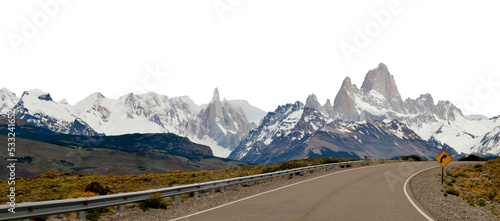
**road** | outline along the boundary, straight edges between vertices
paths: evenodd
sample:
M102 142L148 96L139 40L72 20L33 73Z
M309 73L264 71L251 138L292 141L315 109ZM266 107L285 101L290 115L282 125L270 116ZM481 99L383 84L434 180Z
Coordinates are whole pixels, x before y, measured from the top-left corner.
M304 220L428 220L412 204L406 195L404 189L404 185L408 177L422 170L440 166L436 161L431 162L385 164L348 169L328 174L249 197L204 211L179 218L174 220L194 221L199 220L285 220L289 221ZM418 202L412 198L410 190L409 195L418 206Z

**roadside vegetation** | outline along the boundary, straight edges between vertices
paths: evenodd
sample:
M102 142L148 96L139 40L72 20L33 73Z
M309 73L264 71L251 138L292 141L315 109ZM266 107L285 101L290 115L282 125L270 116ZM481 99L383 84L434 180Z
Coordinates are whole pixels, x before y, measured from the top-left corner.
M417 155L413 154L411 155L403 156L399 158L399 160L406 161L423 161L422 157L421 157Z
M453 195L461 197L465 200L472 206L484 207L490 210L495 216L500 217L500 159L490 160L485 163L472 164L452 167L450 169L446 169L446 178L443 187L444 196Z
M294 160L282 163L271 165L246 166L244 167L210 171L184 172L179 170L166 173L148 173L140 175L117 175L113 174L101 175L91 175L86 173L66 172L50 172L42 174L29 178L20 178L16 179L16 202L30 202L94 196L124 192L129 192L162 188L180 185L205 182L210 181L271 172L313 165L349 161L358 159L311 158L311 159ZM7 191L9 186L6 180L0 180L0 194L7 195ZM6 204L6 198L0 198L0 204Z

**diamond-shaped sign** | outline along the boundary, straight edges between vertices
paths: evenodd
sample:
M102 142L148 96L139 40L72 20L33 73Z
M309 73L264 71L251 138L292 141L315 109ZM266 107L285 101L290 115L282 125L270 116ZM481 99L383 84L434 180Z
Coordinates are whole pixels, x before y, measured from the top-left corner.
M435 157L435 158L442 167L444 167L450 162L453 160L451 156L444 150L439 154Z

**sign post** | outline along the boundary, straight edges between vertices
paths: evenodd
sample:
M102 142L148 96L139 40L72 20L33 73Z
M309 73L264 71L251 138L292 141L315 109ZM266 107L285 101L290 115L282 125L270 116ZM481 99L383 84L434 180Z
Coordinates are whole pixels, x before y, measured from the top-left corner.
M442 167L442 185L444 182L444 168L447 164L453 160L451 156L444 150L439 154L435 157L435 158Z

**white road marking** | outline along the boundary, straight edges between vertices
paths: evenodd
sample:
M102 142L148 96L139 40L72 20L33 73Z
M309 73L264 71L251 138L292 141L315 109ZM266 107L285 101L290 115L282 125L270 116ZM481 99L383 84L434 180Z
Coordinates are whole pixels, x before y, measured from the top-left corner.
M389 164L378 164L380 165L364 166L356 168L339 171L332 173L309 179L295 183L291 184L271 190L254 195L247 197L234 201L221 205L211 208L198 212L181 217L176 218L174 219L169 220L171 221L175 221L187 218L207 212L220 208L236 203L256 197L265 194L279 190L286 188L303 183L314 180L329 176L336 174L342 173L347 171L351 171L359 169L374 167L386 165L391 165Z
M433 167L421 170L418 172L409 177L405 182L404 187L403 185L404 192L406 196L410 202L416 209L419 212L428 220L430 221L434 221L434 220L420 209L414 202L410 197L408 193L407 192L406 188L409 181L412 178L416 175L427 170L433 169L438 167L440 166L435 166L437 167Z

